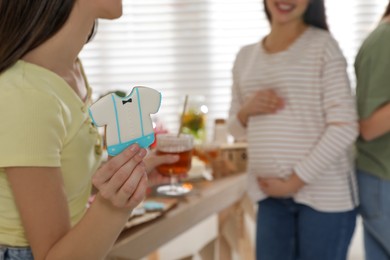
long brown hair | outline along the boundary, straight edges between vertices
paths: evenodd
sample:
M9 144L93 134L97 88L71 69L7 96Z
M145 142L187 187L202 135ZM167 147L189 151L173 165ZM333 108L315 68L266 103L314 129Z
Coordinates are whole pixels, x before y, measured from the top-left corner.
M310 2L304 14L304 20L305 24L313 26L318 28L323 29L328 31L329 30L327 22L325 9L324 0L310 0ZM265 13L268 20L270 23L272 20L272 18L267 6L266 1L267 0L263 0Z
M390 15L390 0L387 6L384 14L383 17L384 18L389 15Z
M5 70L11 66L28 52L32 50L47 40L60 30L69 17L76 0L0 0L0 74Z

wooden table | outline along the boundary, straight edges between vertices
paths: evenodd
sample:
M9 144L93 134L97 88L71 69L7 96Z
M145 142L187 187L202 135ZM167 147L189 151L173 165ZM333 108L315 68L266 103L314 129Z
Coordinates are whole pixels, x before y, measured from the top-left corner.
M225 220L226 218L226 210L242 200L245 194L246 186L246 174L238 174L231 176L209 182L203 182L195 183L194 193L181 199L177 206L158 219L144 225L127 230L122 233L113 247L109 254L108 259L139 259L149 255L157 250L161 246L172 239L181 234L206 218L216 213L225 212Z

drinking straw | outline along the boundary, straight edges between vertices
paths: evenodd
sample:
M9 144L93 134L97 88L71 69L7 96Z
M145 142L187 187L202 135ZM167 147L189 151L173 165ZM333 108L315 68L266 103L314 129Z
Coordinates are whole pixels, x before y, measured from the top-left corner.
M185 95L185 99L182 112L180 119L180 125L179 130L177 136L178 137L179 137L183 127L183 120L187 104L188 100L188 95Z

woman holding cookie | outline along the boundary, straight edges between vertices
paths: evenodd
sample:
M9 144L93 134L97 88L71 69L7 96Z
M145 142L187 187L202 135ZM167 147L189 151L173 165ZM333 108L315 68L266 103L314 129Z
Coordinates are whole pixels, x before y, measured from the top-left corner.
M98 169L101 158L100 138L89 117L87 109L90 104L91 91L77 55L91 36L96 19L114 19L122 16L122 0L36 0L32 1L0 1L0 119L1 123L0 142L0 258L5 260L24 259L103 259L121 231L130 213L143 199L148 184L145 165L143 161L147 151L136 145L132 145ZM98 191L97 197L87 211L86 204L91 191L91 178Z

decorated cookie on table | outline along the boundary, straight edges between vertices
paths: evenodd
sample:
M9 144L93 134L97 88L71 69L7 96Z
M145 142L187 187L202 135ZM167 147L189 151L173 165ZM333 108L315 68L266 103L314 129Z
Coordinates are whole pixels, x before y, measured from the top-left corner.
M158 112L161 104L161 93L151 88L145 87L134 87L128 96L121 97L114 93L107 94L90 106L89 110L89 114L94 124L99 127L106 126L106 137L107 151L110 156L115 156L132 144L137 143L140 147L147 148L153 143L155 138L152 120L150 115Z

